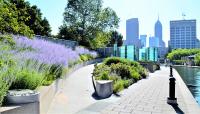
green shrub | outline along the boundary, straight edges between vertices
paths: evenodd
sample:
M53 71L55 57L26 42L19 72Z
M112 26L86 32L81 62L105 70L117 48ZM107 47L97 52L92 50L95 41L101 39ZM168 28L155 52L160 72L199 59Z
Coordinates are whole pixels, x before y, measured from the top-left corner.
M111 64L110 69L111 67L111 72L113 72L120 76L121 76L122 79L127 78L131 78L131 67L125 64L119 63L115 64Z
M7 83L3 82L5 81L1 79L3 78L0 78L0 108L4 99L4 97L5 97L9 87Z
M16 63L14 59L12 54L8 52L12 48L8 45L5 45L5 43L0 42L0 54L1 52L0 57L0 106L1 106L5 96L6 96L6 94L10 86L10 85L14 79L14 76L17 71Z
M132 68L130 72L131 74L131 78L135 79L136 82L138 80L141 79L141 77L137 70L134 68Z
M198 53L197 55L196 53L195 60L195 64L199 66L200 66L200 53Z
M132 80L124 80L123 83L124 88L128 88L133 82Z
M110 67L104 64L101 64L97 66L96 67L93 71L93 76L96 77L101 76L103 72L107 72L110 73L111 71Z
M142 78L146 78L148 74L147 70L141 66L140 66L138 67L137 68L137 69L139 73Z
M124 89L124 84L123 80L119 80L115 82L113 86L113 91L114 93L118 93L120 91Z
M33 90L37 88L37 87L42 85L43 75L42 73L39 73L35 71L23 70L19 71L16 75L16 78L12 84L11 85L10 89L29 89Z
M14 72L13 68L9 67L11 68L6 69L8 70L2 69L0 69L0 73L1 71L0 76L0 106L1 106L5 96L6 96L6 94L10 86L10 85L12 82L14 78L13 77L15 76L13 76L15 72Z
M107 58L102 62L107 65L116 64L120 63L125 64L127 65L136 67L139 66L139 63L134 61L131 61L127 59L116 57L111 57Z
M183 65L185 61L186 60L173 60L173 62L172 60L173 64L178 65Z
M11 35L0 35L0 42L2 42L11 46L14 46L15 44L15 42Z
M93 59L93 56L89 54L82 54L81 53L80 58L82 61L87 61Z
M96 80L109 80L109 77L108 72L103 72L101 76L97 77L96 76Z
M94 75L96 79L101 80L113 80L113 91L116 93L128 87L132 84L138 80L147 76L147 70L142 67L138 62L131 61L127 59L123 59L118 57L112 57L110 58L106 58L103 62L103 63L99 65L95 64L94 67L95 67L93 71L93 77Z
M113 80L113 84L114 83L122 78L116 74L112 73L111 73L109 77L109 80Z

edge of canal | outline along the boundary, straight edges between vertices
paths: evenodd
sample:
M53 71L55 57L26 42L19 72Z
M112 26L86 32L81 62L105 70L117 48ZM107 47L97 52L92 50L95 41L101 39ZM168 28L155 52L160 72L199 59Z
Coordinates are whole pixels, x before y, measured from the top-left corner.
M189 114L200 114L200 107L191 93L189 89L186 85L183 80L175 68L174 71L174 77L179 81L176 81L176 84L178 84L180 88L179 87L182 97L183 97L183 101L186 105L186 106L188 113Z

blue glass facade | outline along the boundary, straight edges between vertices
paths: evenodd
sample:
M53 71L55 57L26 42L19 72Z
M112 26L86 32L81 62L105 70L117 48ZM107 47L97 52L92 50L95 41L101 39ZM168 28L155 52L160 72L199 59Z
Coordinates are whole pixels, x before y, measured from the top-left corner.
M150 61L158 61L158 48L150 47L148 48L147 49L147 60Z
M154 47L150 47L146 48L141 48L139 51L139 60L142 61L158 61L158 48Z
M172 49L181 48L196 48L196 44L198 41L196 35L196 20L180 20L176 21L170 21L170 45Z
M133 45L129 45L127 46L123 46L119 47L119 51L121 59L122 58L126 58L133 61L158 61L158 48L152 47L146 48L142 48L140 49Z

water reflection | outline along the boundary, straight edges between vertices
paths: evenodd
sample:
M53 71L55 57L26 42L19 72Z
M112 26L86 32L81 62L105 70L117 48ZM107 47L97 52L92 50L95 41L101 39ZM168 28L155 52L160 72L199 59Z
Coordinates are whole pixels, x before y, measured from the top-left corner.
M181 66L175 66L175 68L178 72L182 78L183 80L187 85L192 94L200 106L200 68L196 68Z

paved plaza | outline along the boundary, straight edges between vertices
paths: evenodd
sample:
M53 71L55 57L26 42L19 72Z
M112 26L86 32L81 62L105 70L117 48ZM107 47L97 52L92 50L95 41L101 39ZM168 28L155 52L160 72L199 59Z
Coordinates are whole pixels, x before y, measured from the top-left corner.
M161 67L161 70L157 71L154 73L150 73L150 75L147 79L143 79L134 84L120 93L120 96L117 97L114 95L107 99L96 99L92 95L94 91L92 85L91 78L91 74L93 70L93 65L89 65L78 70L68 77L65 87L57 94L47 114L75 114L73 113L80 114L177 114L175 113L184 114L200 114L200 109L191 94L178 74L174 69L174 75L176 79L176 94L178 105L174 105L174 106L167 104L168 91L169 87L169 67Z
M133 85L129 88L125 96L124 96L117 102L112 105L109 106L100 113L105 114L177 114L175 113L182 114L200 114L200 108L196 102L180 77L178 73L174 70L174 76L176 79L176 94L178 105L171 105L167 104L167 98L169 94L168 90L169 88L169 67L161 67L161 70L154 72L156 73L151 73L149 78L148 79L144 79Z

